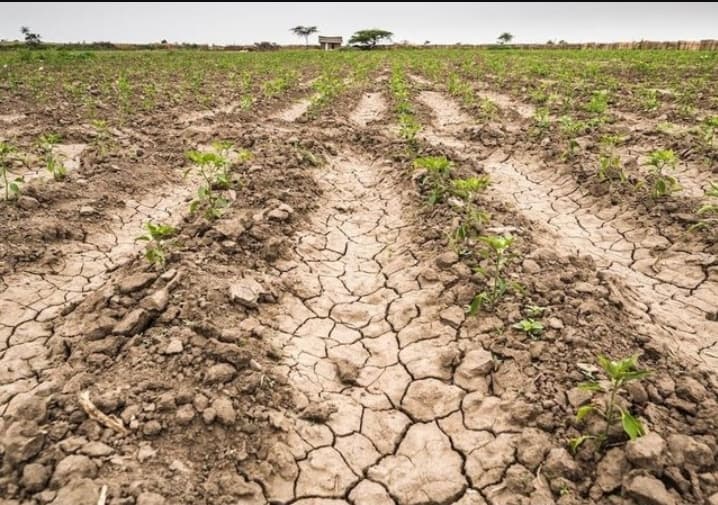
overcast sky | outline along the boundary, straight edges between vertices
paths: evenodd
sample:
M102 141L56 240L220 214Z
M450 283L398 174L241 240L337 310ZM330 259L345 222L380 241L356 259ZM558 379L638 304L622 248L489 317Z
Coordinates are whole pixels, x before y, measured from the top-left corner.
M66 42L76 41L155 42L165 39L171 42L189 42L223 44L269 41L282 44L304 42L288 32L290 27L298 25L317 25L321 34L349 36L356 30L375 27L395 32L394 41L445 43L492 43L501 32L508 31L515 35L514 42L543 42L562 39L572 42L594 41L683 40L718 39L718 3L592 3L359 3L163 3L17 3L0 3L0 39L19 39L19 28L25 24L47 41Z

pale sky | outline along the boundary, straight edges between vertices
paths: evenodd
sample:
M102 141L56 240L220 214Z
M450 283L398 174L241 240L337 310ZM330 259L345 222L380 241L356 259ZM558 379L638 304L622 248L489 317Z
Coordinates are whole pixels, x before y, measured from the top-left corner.
M19 27L26 25L41 35L43 40L54 42L101 41L141 43L161 41L224 44L247 44L266 40L280 44L304 42L290 33L289 28L298 25L316 25L323 35L343 35L346 40L356 29L379 28L392 31L396 42L407 40L416 43L491 43L504 30L515 34L514 42L543 42L563 39L569 42L608 41L718 39L718 3L703 2L637 3L560 3L556 2L536 3L370 3L366 2L336 3L307 2L287 3L140 3L134 2L98 3L20 3L0 3L0 39L20 39Z

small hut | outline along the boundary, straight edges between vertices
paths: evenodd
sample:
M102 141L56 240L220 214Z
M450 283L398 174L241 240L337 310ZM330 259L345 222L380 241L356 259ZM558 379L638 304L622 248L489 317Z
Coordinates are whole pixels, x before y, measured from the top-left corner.
M343 41L341 36L320 36L318 37L320 48L326 51L336 49L341 46Z

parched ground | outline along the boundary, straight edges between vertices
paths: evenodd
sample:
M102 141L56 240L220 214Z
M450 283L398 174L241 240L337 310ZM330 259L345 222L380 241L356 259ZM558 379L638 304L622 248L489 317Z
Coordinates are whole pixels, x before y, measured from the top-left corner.
M439 86L414 75L410 97L423 126L414 152L399 138L386 69L377 68L366 81L346 88L328 107L312 109L315 92L304 87L245 115L231 106L175 111L169 131L154 131L151 120L127 134L127 155L101 155L97 145L71 150L76 164L65 182L56 183L39 174L16 205L3 202L9 216L0 229L4 242L0 286L0 505L69 505L254 504L277 503L310 505L551 504L673 505L718 503L716 344L718 340L718 266L713 242L704 234L687 240L676 215L598 191L569 164L544 154L552 148L526 139L531 107L496 91L485 91L504 111L498 120L480 121ZM413 155L442 155L453 160L453 176L488 175L492 184L477 202L491 216L482 233L511 233L517 241L507 275L524 289L505 298L494 310L468 315L465 308L486 283L474 270L477 258L453 251L447 239L462 214L450 201L427 206L426 188L411 165ZM592 398L577 385L598 373L596 356L636 356L652 374L622 391L619 402L643 421L648 434L628 443L619 429L602 450L587 442L574 454L567 449L570 437L603 431L599 418L576 421L576 410ZM235 168L233 189L223 192L231 203L220 219L211 221L187 211L198 181L181 175L188 166L181 153L223 138L252 151L254 159ZM149 266L136 239L147 220L173 223L179 231L164 269ZM690 207L710 176L688 163L679 174L688 192L673 201L676 213ZM532 337L514 328L531 304L542 307L543 334ZM33 127L18 114L0 116L19 140Z

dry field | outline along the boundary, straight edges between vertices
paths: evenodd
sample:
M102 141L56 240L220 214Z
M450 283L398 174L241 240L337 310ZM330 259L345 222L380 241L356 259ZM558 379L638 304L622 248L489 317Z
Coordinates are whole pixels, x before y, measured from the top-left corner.
M0 505L153 505L214 504L381 505L718 504L718 53L705 51L436 50L236 53L188 51L122 52L0 51Z

